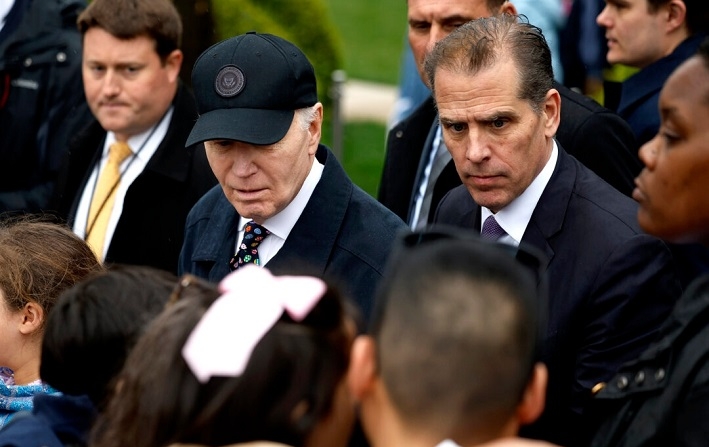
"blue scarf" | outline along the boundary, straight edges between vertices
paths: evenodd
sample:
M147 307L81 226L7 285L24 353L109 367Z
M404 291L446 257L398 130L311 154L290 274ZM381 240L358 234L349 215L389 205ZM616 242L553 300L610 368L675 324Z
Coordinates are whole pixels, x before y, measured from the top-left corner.
M0 374L0 428L4 426L11 418L14 414L20 411L31 411L33 407L33 397L37 394L58 394L59 392L48 385L43 383L39 380L25 385L15 385L12 377L4 367Z

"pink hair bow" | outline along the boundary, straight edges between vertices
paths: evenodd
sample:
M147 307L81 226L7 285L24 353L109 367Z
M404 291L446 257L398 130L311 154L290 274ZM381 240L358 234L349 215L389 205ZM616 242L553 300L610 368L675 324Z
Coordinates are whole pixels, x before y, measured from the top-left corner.
M326 284L318 278L303 276L274 276L265 268L261 268L254 265L245 265L223 279L218 286L223 293L210 307L192 331L182 350L182 356L195 376L200 382L205 383L213 376L235 377L242 374L256 345L280 318L284 310L296 321L302 321L319 301L327 289Z

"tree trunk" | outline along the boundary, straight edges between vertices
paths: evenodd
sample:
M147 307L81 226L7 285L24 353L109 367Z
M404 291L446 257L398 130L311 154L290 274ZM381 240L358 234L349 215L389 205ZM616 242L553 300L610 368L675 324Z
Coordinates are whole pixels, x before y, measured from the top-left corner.
M216 32L212 15L211 0L174 0L174 3L182 18L183 25L182 48L184 55L184 59L181 72L181 78L187 85L191 86L191 75L193 66L198 56L211 45L216 42Z

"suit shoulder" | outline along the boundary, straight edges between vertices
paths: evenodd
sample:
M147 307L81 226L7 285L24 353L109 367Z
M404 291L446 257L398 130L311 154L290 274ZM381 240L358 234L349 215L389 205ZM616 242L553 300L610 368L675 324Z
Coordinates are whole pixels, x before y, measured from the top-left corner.
M208 219L212 213L216 212L224 206L224 204L230 205L226 198L220 185L217 184L205 193L195 204L190 211L187 221L187 225L191 225L202 219Z
M408 131L420 131L423 127L427 133L437 114L434 102L432 97L430 97L425 101L407 117L392 127L387 136L387 142L391 142L403 138Z
M574 187L573 194L583 206L595 208L595 212L590 213L586 216L591 219L596 216L605 222L614 221L629 229L634 233L641 232L637 219L637 213L638 205L634 200L618 191L576 160L579 167L579 173Z
M348 206L337 240L338 247L364 262L379 273L384 266L383 261L386 257L398 234L408 228L404 222L398 216L378 202L372 197L355 185Z
M570 89L560 84L555 84L554 88L559 91L562 101L562 108L565 106L575 108L586 111L588 113L610 112L611 111L601 105L592 98Z
M462 211L468 211L468 209L476 206L475 203L465 185L461 184L453 188L445 194L439 203L439 208L447 210L454 208L460 209Z
M353 184L352 196L349 204L348 215L352 211L363 218L375 223L382 231L382 237L387 237L393 234L401 228L406 226L402 219L371 196L356 185Z
M598 131L603 133L611 131L616 132L620 131L632 134L630 127L617 113L603 106L591 98L562 86L556 88L560 92L562 107L561 105L562 123L566 121L567 123L572 124L571 128L577 128L582 125L595 124Z

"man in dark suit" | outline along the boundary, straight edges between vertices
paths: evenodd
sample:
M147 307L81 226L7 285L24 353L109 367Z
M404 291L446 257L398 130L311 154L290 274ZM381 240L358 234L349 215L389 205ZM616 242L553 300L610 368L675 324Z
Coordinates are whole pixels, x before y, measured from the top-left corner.
M443 137L463 183L442 198L434 222L460 226L485 235L496 232L500 242L518 246L531 245L546 256L549 285L549 319L541 356L550 375L546 409L540 420L521 433L567 446L583 445L595 428L595 423L583 413L595 384L609 379L621 364L634 358L650 344L681 291L671 255L665 243L640 231L636 220L637 204L605 182L561 148L553 138L559 124L560 94L553 87L550 52L538 28L518 21L515 16L505 15L471 21L440 41L426 59L426 67L439 113Z
M402 218L413 228L419 228L432 220L437 205L445 193L461 183L449 155L440 141L440 137L433 100L431 98L389 132L385 159L377 199ZM631 129L621 118L591 99L554 83L562 98L561 122L556 136L566 150L620 191L629 196L632 191L634 177L640 172L641 164L635 152L636 147ZM503 0L456 0L445 2L436 2L429 0L408 0L409 39L422 79L427 83L423 68L423 60L435 43L457 27L470 20L505 13L516 14L516 9L511 2Z
M72 139L60 176L53 207L73 228L77 234L87 239L99 258L109 262L148 265L176 273L186 217L193 204L217 182L210 169L202 145L185 148L185 142L197 114L195 99L178 78L183 56L179 48L182 29L180 17L170 0L94 0L79 18L78 24L83 37L83 79L86 98L96 119ZM128 148L125 159L112 166L116 169L114 178L105 175L111 166L114 148L122 144Z
M366 319L369 314L374 293L396 233L406 227L399 218L352 183L330 150L320 143L323 108L318 100L314 70L304 54L293 44L270 34L247 33L226 40L208 49L197 60L191 77L200 113L186 144L204 142L209 163L220 184L207 193L194 207L187 219L185 240L180 259L180 273L191 273L215 282L246 263L262 265L275 273L303 272L326 277L341 286L344 292L357 303Z

